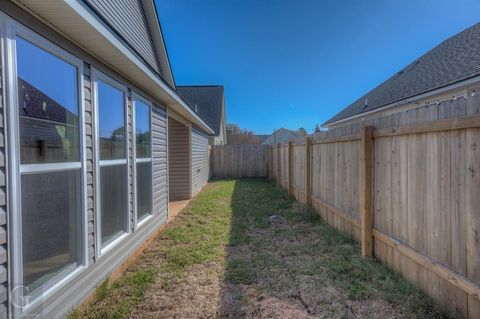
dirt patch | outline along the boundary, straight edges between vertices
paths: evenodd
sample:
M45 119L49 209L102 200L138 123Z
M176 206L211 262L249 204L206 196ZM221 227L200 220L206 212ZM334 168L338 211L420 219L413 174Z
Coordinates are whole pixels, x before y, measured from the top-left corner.
M130 318L214 318L218 317L218 301L220 297L221 284L223 276L222 266L217 263L208 263L196 265L188 269L184 277L171 280L169 279L168 287L164 287L167 279L160 274L156 279L151 287L145 294L141 303L137 305Z

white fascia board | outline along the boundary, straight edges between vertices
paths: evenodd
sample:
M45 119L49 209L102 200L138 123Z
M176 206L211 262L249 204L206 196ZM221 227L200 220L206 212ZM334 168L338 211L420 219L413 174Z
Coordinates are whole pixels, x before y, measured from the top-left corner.
M164 78L171 86L175 88L175 83L173 75L164 40L157 14L157 12L153 0L142 0L142 3L145 9L145 13L150 29L156 50L157 55L162 69Z
M365 112L359 113L325 125L320 126L323 128L331 128L342 123L366 116L389 109L396 107L401 106L408 104L413 103L420 100L430 98L438 95L445 94L451 92L461 90L470 87L475 86L480 84L480 75L472 78L465 80L434 90L402 100Z
M105 40L110 42L123 54L131 61L163 91L168 94L172 101L167 102L167 106L169 106L186 118L202 128L202 129L211 134L213 131L201 118L196 115L177 93L154 74L144 63L116 37L112 35L111 31L84 7L80 0L65 0L66 5L67 4L80 15L83 19L103 36ZM157 92L153 91L148 92L154 96L155 96ZM159 97L160 101L165 99Z
M61 1L41 0L17 0L23 5L44 20L51 26L69 38L78 45L113 69L141 87L148 93L207 133L212 134L213 130L196 114L192 111L185 101L169 86L164 82L137 57L96 15L91 12L81 0L67 0Z

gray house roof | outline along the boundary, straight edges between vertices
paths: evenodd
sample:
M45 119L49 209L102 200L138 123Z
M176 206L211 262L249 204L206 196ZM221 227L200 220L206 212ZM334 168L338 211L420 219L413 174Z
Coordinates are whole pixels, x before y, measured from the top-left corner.
M182 97L187 101L192 110L198 114L202 120L204 120L214 131L217 137L221 131L221 120L223 111L224 99L224 87L219 85L214 86L177 86L177 90Z
M273 133L273 134L269 136L262 142L261 141L261 145L272 145L272 144L285 142L289 140L301 137L302 136L298 133L289 129L281 128L277 130Z
M256 134L255 137L257 137L259 139L260 143L261 143L267 139L270 135L266 134Z
M363 96L322 125L327 125L340 120L365 112L369 111L425 93L480 75L480 22L444 41L375 88Z

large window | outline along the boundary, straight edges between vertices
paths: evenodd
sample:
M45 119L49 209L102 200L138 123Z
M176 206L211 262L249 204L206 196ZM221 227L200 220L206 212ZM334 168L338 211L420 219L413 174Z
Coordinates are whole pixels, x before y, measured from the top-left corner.
M136 219L138 223L152 213L152 177L151 124L151 104L147 101L139 97L134 99L134 116L135 120L134 124L135 140L135 179L136 183L135 196L135 203Z
M97 197L99 226L97 230L101 251L128 231L128 198L127 165L126 96L126 89L115 81L100 73L95 72L96 94L97 134L97 147L98 169L97 180L98 190Z
M7 61L12 70L11 87L16 89L16 94L11 100L9 118L11 138L10 155L12 159L12 201L13 267L14 283L24 289L15 291L18 295L12 295L17 306L28 306L29 302L49 289L83 265L85 260L84 227L84 182L82 142L81 72L82 62L32 32L12 24L12 30L9 38L8 49L12 58Z

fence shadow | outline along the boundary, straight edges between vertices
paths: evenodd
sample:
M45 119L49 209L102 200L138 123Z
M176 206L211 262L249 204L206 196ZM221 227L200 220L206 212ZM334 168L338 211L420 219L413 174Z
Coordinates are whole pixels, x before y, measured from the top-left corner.
M262 179L257 179L240 179L236 181L231 204L232 210L230 240L226 250L226 267L220 293L218 313L221 318L253 318L262 317L280 318L347 317L375 317L379 318L411 315L418 310L422 317L443 316L427 297L400 278L401 277L377 261L361 259L359 245L347 236L342 234L323 222L318 214L290 198L285 191ZM394 303L408 297L410 301L405 307ZM408 310L416 306L417 310Z

